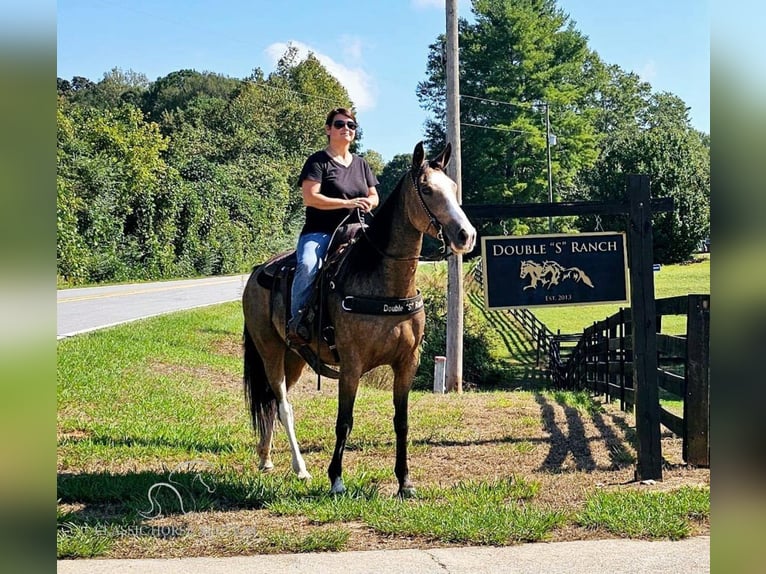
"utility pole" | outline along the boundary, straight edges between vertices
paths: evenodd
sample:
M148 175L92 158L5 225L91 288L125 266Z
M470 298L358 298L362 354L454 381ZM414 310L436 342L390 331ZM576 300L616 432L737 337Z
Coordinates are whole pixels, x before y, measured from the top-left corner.
M549 105L546 101L545 105L546 123L546 140L547 162L548 193L548 199L549 203L553 203L552 176L551 153L551 137ZM552 216L549 216L549 233L553 232Z
M458 19L457 0L446 0L446 98L447 120L447 141L452 143L452 158L447 167L447 173L457 184L457 201L462 204L461 177L461 156L459 82ZM447 391L462 393L463 349L463 267L462 255L454 254L449 258L448 267L447 326L445 386Z

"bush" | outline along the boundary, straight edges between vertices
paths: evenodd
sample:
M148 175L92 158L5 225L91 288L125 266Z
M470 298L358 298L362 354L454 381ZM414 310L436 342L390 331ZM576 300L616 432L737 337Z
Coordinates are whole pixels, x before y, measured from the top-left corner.
M446 355L447 289L446 266L441 266L419 275L419 286L423 295L426 314L426 331L421 347L420 363L412 387L421 390L431 390L433 386L434 357ZM501 344L497 331L491 327L484 316L465 298L464 303L463 357L463 375L464 385L488 386L500 379L505 367L504 362L492 356L492 351Z

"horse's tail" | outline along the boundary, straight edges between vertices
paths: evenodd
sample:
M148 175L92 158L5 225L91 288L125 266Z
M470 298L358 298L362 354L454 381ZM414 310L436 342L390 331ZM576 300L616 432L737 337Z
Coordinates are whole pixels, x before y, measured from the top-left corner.
M580 280L586 284L588 286L592 288L596 288L595 287L592 281L589 277L584 271L580 270Z
M262 438L268 429L273 427L275 420L277 404L275 395L268 381L263 360L256 347L245 324L243 336L244 340L244 385L245 397L250 413L253 428Z

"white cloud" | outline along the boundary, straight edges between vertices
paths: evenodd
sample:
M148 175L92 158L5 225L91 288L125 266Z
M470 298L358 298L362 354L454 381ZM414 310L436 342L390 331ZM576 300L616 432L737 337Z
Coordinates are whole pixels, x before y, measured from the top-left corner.
M311 52L327 70L333 76L346 88L355 107L359 111L369 110L375 107L376 103L374 80L364 69L357 65L350 67L337 62L330 57L299 41L291 41L287 43L273 43L265 49L274 66L292 44L298 51L298 58L302 61ZM361 61L361 41L357 38L345 38L344 43L346 56L357 64Z
M652 59L643 65L637 72L641 80L645 82L652 83L657 76L657 71L656 64Z
M343 35L341 39L341 43L343 47L345 57L348 61L355 62L361 62L362 58L362 52L363 44L361 38L351 35Z

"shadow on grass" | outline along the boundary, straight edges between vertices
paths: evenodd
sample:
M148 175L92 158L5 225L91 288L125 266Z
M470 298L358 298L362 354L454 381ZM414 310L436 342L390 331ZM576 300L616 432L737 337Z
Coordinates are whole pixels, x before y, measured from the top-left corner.
M579 412L574 408L559 402L564 409L568 434L564 432L556 422L554 406L542 394L536 393L535 400L540 406L543 425L550 436L550 450L541 466L541 470L559 472L563 469L564 462L569 452L573 455L576 469L582 471L592 471L597 468L584 430L584 424Z
M106 435L88 435L80 437L66 437L59 442L59 447L68 444L87 443L95 446L116 447L136 447L169 448L191 453L206 453L219 454L235 452L241 447L233 441L200 440L174 439L159 437L114 437ZM320 452L324 450L320 444L314 444L307 441L306 444L301 444L301 452L306 453Z
M186 463L187 470L144 471L123 473L105 472L81 473L58 473L57 478L57 497L60 503L76 505L80 508L67 513L67 521L82 524L119 524L140 522L164 516L179 516L191 512L260 509L273 502L301 494L311 495L306 486L289 476L257 472L227 471L205 471L205 463L200 461L197 469L194 462Z

